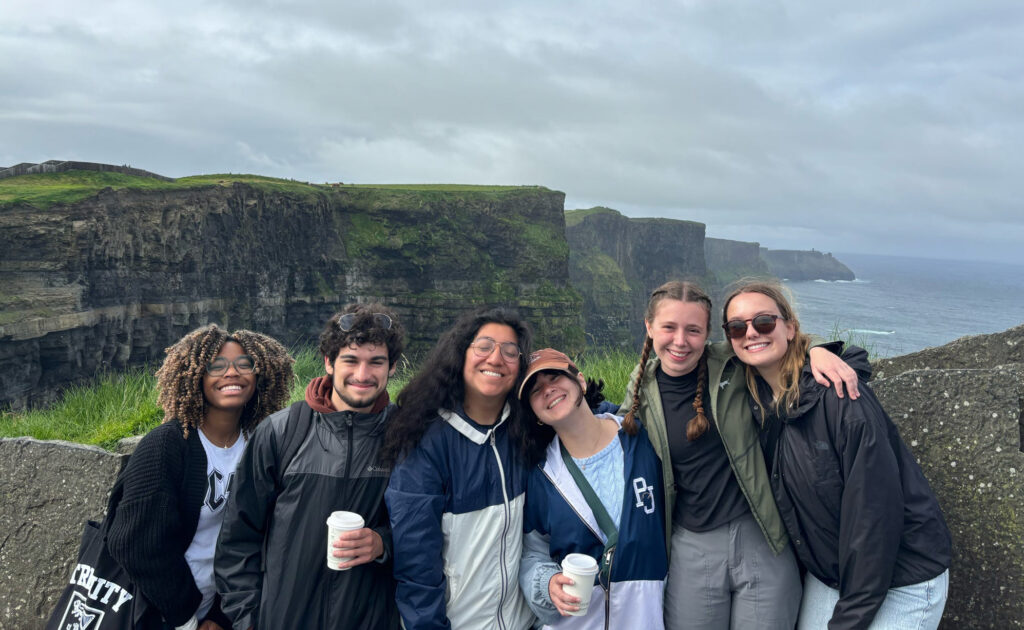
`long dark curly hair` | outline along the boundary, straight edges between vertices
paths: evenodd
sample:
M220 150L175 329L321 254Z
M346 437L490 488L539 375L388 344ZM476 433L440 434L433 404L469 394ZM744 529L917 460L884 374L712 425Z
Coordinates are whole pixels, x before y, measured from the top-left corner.
M387 435L380 456L383 461L394 463L416 446L432 422L436 421L439 409L453 409L464 401L465 391L463 372L466 352L480 328L489 323L508 325L515 332L520 350L518 378L506 398L512 412L507 422L509 433L520 454L525 452L525 432L522 426L522 415L516 395L521 380L526 373L527 359L531 352L532 336L529 326L514 310L503 308L490 308L469 313L461 317L449 330L442 334L437 343L427 356L420 370L403 389L397 398L398 410L389 422Z
M237 342L254 361L253 373L256 377L256 391L244 407L240 420L240 427L247 437L262 419L283 407L288 400L293 379L293 359L279 342L269 336L246 330L239 330L229 333L213 323L193 331L165 350L167 356L157 372L158 403L164 411L163 422L180 421L186 438L190 429L197 429L203 425L207 402L203 393L203 380L208 365L219 353L224 344L229 341Z

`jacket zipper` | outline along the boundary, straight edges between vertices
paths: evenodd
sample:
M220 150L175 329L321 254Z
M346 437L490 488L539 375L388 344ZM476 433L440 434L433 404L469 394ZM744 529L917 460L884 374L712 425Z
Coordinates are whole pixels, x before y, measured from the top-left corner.
M605 592L605 600L604 604L605 608L605 617L604 626L605 630L610 630L610 609L611 587L612 582L611 578L614 553L615 549L611 548L606 554L608 569L608 586L601 585Z
M506 540L510 523L510 508L506 486L504 470L496 444L496 436L492 429L490 437L491 447L498 465L503 496L504 520L500 545L501 585L497 619L499 628L504 629L506 625L503 617L503 610L506 594L506 588L508 580L506 559L507 553Z
M347 444L348 455L346 461L345 479L349 479L351 475L351 470L353 454L353 442L354 438L353 433L353 421L350 415L346 421L348 436L348 446Z
M560 495L568 506L574 511L584 525L592 532L599 542L603 540L598 533L581 514L543 467L540 463L538 466L544 475L547 477L551 484ZM614 553L614 548L607 552L608 557L609 575L609 582L607 587L600 583L600 578L597 582L605 592L605 619L604 624L605 630L610 630L610 606L611 584L611 565Z

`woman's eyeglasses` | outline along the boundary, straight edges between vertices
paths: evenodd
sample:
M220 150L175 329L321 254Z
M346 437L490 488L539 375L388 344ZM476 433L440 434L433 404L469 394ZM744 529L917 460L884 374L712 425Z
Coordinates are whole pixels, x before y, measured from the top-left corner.
M513 342L504 342L499 344L493 339L489 337L480 337L469 346L473 349L476 356L481 357L485 357L490 356L496 347L500 347L500 353L502 358L507 362L513 362L517 360L521 354L521 352L517 344Z
M338 321L338 327L344 332L350 332L362 314L358 313L348 313L341 316ZM392 320L390 316L382 313L372 313L373 326L388 330L392 327Z
M755 331L760 334L768 334L775 330L777 324L777 320L786 320L782 316L771 314L764 314L748 319L742 320L738 319L729 321L723 325L726 336L731 339L741 339L747 334L748 324L752 325Z
M206 367L206 372L212 376L218 376L223 375L232 364L239 374L249 374L253 372L254 368L254 362L252 358L247 355L241 355L230 361L223 357L219 357L210 362Z

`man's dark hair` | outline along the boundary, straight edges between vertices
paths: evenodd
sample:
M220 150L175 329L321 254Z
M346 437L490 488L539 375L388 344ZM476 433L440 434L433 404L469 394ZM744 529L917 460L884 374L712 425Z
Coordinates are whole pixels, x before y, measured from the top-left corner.
M375 344L386 346L388 351L389 366L393 368L403 352L405 340L405 331L395 313L380 303L373 302L364 304L350 303L329 319L319 338L319 352L333 363L341 349L353 345ZM347 323L344 331L342 323L344 317ZM390 327L384 326L390 320Z

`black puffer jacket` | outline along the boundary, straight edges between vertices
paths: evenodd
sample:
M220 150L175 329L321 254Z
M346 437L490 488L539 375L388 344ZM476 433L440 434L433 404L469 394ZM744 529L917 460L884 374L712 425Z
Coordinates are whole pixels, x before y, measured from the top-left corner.
M236 471L217 550L215 572L224 611L233 619L235 629L282 630L374 630L398 627L391 559L391 532L383 497L391 472L376 461L390 408L379 413L333 412L312 412L311 425L291 463L282 471L280 462L289 418L288 408L275 413L258 426ZM343 571L328 570L326 563L326 520L335 509L356 512L383 538L385 562L374 561Z
M861 375L859 399L837 398L834 388L817 385L807 366L801 375L799 405L783 419L771 467L772 490L796 553L811 574L841 593L828 630L867 629L890 588L915 584L936 577L950 566L951 537L936 499L915 459L899 436L896 427L864 380L871 375L865 350L849 346L842 358ZM771 393L764 382L759 380L761 400L771 400ZM752 400L755 418L761 418L761 411Z

